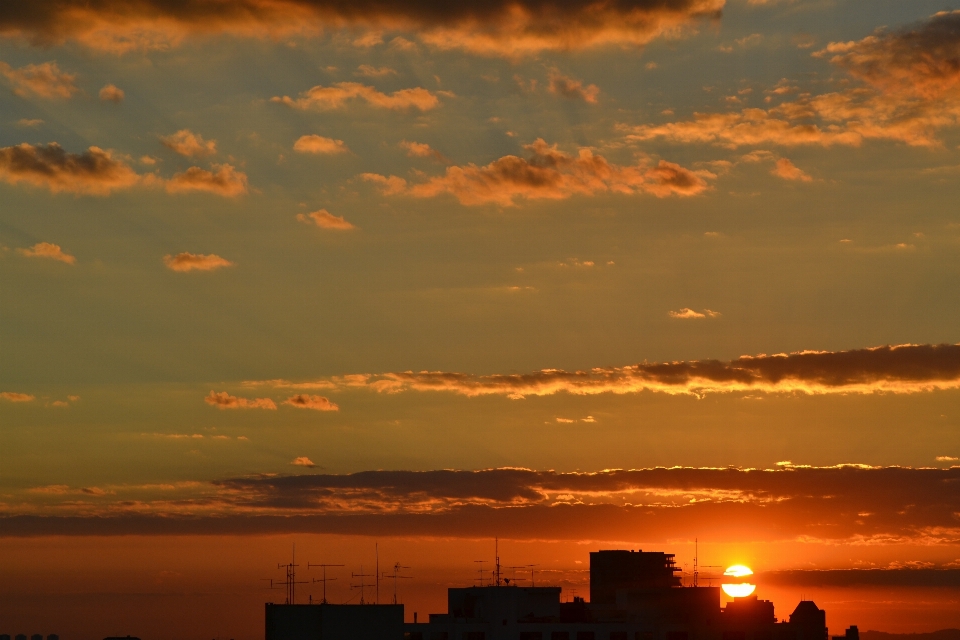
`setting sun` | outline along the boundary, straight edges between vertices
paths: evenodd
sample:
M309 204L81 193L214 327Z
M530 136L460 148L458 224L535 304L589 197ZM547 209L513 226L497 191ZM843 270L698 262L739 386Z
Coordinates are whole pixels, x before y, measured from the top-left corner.
M756 585L743 581L747 577L753 575L753 571L748 567L744 565L732 565L725 570L724 576L727 581L721 585L722 589L728 596L736 598L749 596L755 591Z

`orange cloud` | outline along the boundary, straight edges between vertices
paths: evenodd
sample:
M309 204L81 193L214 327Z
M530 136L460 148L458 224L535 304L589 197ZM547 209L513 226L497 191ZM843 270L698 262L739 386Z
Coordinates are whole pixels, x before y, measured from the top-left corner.
M960 123L960 67L956 63L960 50L956 34L960 26L960 11L938 13L919 25L896 31L884 31L858 41L830 44L813 56L825 57L864 85L820 95L801 94L797 100L784 102L769 109L744 109L740 112L696 114L693 120L627 128L627 139L639 141L661 138L688 143L709 143L732 147L772 143L786 146L807 145L859 145L865 140L891 140L913 146L940 147L937 131ZM782 81L767 99L785 95L794 89Z
M669 311L668 314L671 318L682 319L690 319L715 318L722 315L718 312L707 309L704 309L702 313L689 308L683 308L677 311Z
M220 409L261 409L276 410L276 405L272 399L266 398L256 398L252 399L236 397L231 395L226 392L215 392L211 390L208 396L205 397L205 402Z
M305 456L299 456L293 460L290 464L296 466L302 466L312 468L316 466L314 462Z
M217 154L216 141L212 140L204 140L202 136L194 133L186 129L182 129L173 134L159 138L162 144L177 153L186 157L205 157Z
M389 94L377 91L374 87L352 82L340 82L328 87L316 86L300 94L299 98L295 100L287 96L271 98L271 102L281 103L291 107L303 110L313 109L326 110L342 108L351 100L360 99L375 107L396 110L404 110L415 108L421 111L428 111L440 105L436 95L423 88L402 89Z
M346 152L348 149L342 140L337 140L312 134L302 136L295 142L293 147L295 151L302 153L307 153L333 155Z
M528 160L513 155L505 156L482 167L473 164L449 167L443 176L434 177L423 183L408 185L402 177L361 174L363 179L378 184L385 195L402 194L418 197L433 197L446 193L453 195L464 205L497 204L503 206L515 205L517 199L564 199L577 195L591 195L604 192L627 194L646 193L661 197L676 195L686 196L700 194L708 188L705 178L715 177L707 172L695 172L662 160L656 165L617 166L588 149L581 148L576 157L559 151L556 145L548 145L542 138L524 147L532 154Z
M124 100L125 96L125 92L112 84L108 84L99 90L99 97L101 101L108 102L113 102L118 104Z
M29 402L35 400L35 396L29 394L14 392L5 392L0 392L0 399L2 399L11 402Z
M781 158L776 161L774 168L771 171L772 174L787 180L811 182L813 178L797 167L787 158Z
M448 162L448 159L438 151L432 148L429 144L414 142L403 140L398 145L400 148L405 150L408 157L423 158L432 158L441 162Z
M288 398L283 404L303 409L308 409L320 411L339 411L338 405L332 402L326 397L316 395L298 394Z
M297 220L307 223L312 223L319 227L327 229L344 230L351 230L356 228L355 226L344 219L343 216L335 216L324 209L306 214L297 214Z
M554 70L549 74L549 92L571 99L582 100L591 104L596 104L600 91L596 85L583 86L583 82L566 76L561 75L558 71Z
M32 96L49 99L64 98L69 98L79 90L74 83L76 75L62 72L55 62L27 65L18 69L13 69L8 63L0 62L0 75L4 76L12 86L15 94L22 97L28 97Z
M208 271L234 265L235 264L215 254L210 254L206 255L183 252L176 255L168 255L164 256L164 263L169 269L179 272L185 272L197 270L202 271Z
M76 259L75 256L64 253L59 245L43 242L33 245L30 249L18 249L17 251L23 255L29 257L36 257L47 258L64 262L68 264L74 264Z
M960 388L960 345L911 345L907 344L845 351L804 351L787 354L744 356L731 361L705 360L632 365L621 367L599 367L584 371L549 369L523 374L478 375L452 372L432 371L348 375L300 383L278 380L247 383L282 388L346 390L364 388L383 393L410 391L446 391L466 396L503 395L513 399L551 395L562 392L579 395L639 393L643 391L700 396L707 393L746 392L822 394L914 393Z
M203 191L226 197L233 197L246 194L248 190L248 179L246 174L236 170L231 164L213 164L216 173L195 166L173 176L166 184L167 191L171 193L179 193L193 191Z
M55 193L66 192L77 194L106 195L114 190L127 188L138 183L142 178L122 161L114 158L110 152L93 146L81 154L68 153L55 142L44 145L23 144L0 148L0 179L12 184L23 182L35 186L44 187Z
M547 50L562 51L604 46L637 47L665 34L674 34L693 20L718 17L726 0L627 0L613 4L587 0L545 4L531 0L496 0L480 3L420 3L409 0L362 1L346 4L312 0L238 0L224 4L199 1L144 0L133 4L119 0L105 0L92 5L82 0L64 0L55 4L33 3L27 8L0 7L0 34L24 37L42 45L74 40L94 49L120 53L138 50L164 50L178 45L188 36L224 33L244 37L316 36L330 29L350 29L356 46L369 47L380 43L385 29L414 31L423 42L441 49L460 49L476 54L515 57L534 54Z

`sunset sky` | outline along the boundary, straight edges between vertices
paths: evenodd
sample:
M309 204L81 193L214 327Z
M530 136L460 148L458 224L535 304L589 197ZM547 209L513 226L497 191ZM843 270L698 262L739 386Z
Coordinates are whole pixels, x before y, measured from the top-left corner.
M404 585L407 614L443 611L446 587L473 583L478 559L492 560L494 536L509 564L539 564L543 580L586 595L588 551L603 548L662 549L691 567L697 538L703 565L749 564L782 618L804 594L828 610L828 625L911 633L960 626L960 32L960 0L493 0L237 0L61 0L0 4L0 619L1 633L59 633L66 640L137 634L145 640L261 637L265 579L296 545L302 561L346 563L335 589L337 602L351 598L349 572L369 568L379 543L382 569L398 560L412 568Z

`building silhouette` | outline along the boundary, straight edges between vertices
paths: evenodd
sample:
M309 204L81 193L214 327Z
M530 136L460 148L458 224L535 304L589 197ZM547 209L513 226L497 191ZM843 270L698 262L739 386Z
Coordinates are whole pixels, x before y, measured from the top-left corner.
M575 597L571 602L562 602L560 586L520 586L499 579L499 565L492 585L448 588L447 613L430 614L427 622L404 623L403 605L266 604L265 612L265 640L828 640L825 611L811 601L801 601L786 621L777 621L773 602L753 596L735 599L722 608L720 587L683 587L672 554L619 550L590 552L590 602ZM860 640L856 626L849 628L844 636L836 636L831 640Z

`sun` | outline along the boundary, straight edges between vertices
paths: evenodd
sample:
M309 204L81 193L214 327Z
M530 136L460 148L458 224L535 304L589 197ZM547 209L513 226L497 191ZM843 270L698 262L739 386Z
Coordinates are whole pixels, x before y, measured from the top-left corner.
M746 578L753 575L753 571L748 567L744 565L732 565L725 570L724 576L727 581L721 585L722 590L729 596L735 598L746 597L752 594L756 590L756 585L746 582Z

